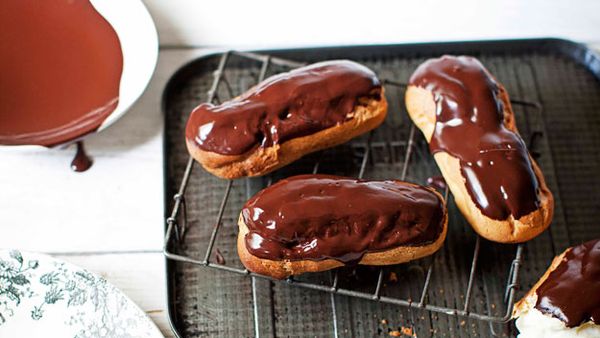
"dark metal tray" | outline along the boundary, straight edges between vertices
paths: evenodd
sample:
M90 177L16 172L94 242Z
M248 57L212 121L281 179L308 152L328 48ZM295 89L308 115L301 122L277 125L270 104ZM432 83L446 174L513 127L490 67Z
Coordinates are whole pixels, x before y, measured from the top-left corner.
M166 122L165 143L165 165L167 229L165 251L168 257L167 272L169 316L174 330L181 337L316 336L342 336L355 337L388 336L390 331L409 328L419 337L512 336L515 332L511 324L494 324L506 319L512 305L513 293L519 282L525 291L541 275L554 255L570 245L600 236L594 213L600 201L600 114L600 59L584 46L562 39L527 40L351 47L268 51L260 52L273 58L241 53L208 56L196 60L183 67L173 76L165 90L163 101ZM415 132L404 110L403 88L388 82L387 94L391 109L386 122L372 134L361 137L347 144L309 156L266 177L231 181L220 180L203 171L197 164L192 171L184 142L184 128L189 113L196 105L209 99L226 99L249 88L262 76L273 74L296 65L277 58L306 62L335 58L354 59L372 68L383 78L401 83L406 81L417 65L425 59L446 53L476 55L506 87L516 103L515 110L519 130L536 155L556 200L555 218L550 230L522 246L496 244L478 238L451 202L449 232L445 246L433 257L382 269L361 267L303 276L292 283L306 288L231 273L244 273L235 249L237 214L247 198L269 183L286 176L314 171L367 178L401 178L420 183L438 172L422 136ZM224 266L215 261L217 248L225 260Z

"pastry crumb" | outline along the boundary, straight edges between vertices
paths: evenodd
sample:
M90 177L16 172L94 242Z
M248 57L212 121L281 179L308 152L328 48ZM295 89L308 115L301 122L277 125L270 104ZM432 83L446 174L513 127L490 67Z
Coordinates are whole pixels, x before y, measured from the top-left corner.
M388 321L386 319L382 319L381 322L381 324L386 325L388 324Z
M407 336L416 337L416 335L410 327L402 327L404 326L400 327L400 330L392 330L388 332L389 336L394 337L398 337Z
M413 336L413 332L412 328L408 327L402 327L401 330L402 334L409 336Z

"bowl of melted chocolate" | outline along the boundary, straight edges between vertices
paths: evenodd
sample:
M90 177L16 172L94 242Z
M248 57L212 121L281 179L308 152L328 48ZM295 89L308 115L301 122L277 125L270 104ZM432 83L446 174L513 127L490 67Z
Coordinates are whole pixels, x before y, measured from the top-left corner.
M53 147L73 143L92 133L103 130L125 113L144 91L154 71L158 54L158 38L153 21L141 0L125 1L103 0L3 0L0 4L0 43L0 146L36 146Z

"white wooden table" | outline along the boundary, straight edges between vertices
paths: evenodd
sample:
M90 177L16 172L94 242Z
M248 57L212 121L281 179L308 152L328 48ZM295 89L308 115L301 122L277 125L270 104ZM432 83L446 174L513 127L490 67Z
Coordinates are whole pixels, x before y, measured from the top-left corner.
M226 48L266 48L309 45L327 45L480 39L555 36L587 42L600 42L600 1L562 1L551 4L544 0L479 2L466 0L438 2L333 1L329 2L308 0L291 8L282 7L281 2L265 1L261 3L243 1L145 0L157 24L162 47L156 72L146 92L129 112L112 127L86 140L86 146L95 163L89 171L81 174L69 171L69 164L74 153L73 148L21 152L10 149L0 149L0 248L8 247L49 253L100 274L121 289L142 307L158 325L166 336L172 336L166 316L164 259L161 252L164 226L162 151L163 120L160 110L160 99L166 82L176 69L188 61L212 50L200 46L222 46Z

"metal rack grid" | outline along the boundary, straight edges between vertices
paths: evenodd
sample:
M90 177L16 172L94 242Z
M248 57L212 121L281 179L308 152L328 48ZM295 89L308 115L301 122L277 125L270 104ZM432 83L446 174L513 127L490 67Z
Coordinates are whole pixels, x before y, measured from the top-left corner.
M359 298L412 308L416 308L449 315L466 317L496 323L503 323L510 319L514 303L515 291L518 287L519 271L523 255L523 244L516 245L514 258L510 264L508 278L505 286L504 299L505 310L503 316L497 316L470 311L471 297L481 244L481 238L477 236L470 266L470 271L463 306L454 308L435 305L428 303L427 295L433 270L433 261L429 264L418 301L385 296L380 295L383 282L383 267L379 269L377 280L371 293L343 288L339 286L338 270L333 270L330 285L326 285L303 281L290 277L285 281L290 285L331 293L335 333L337 337L337 324L335 320L335 302L333 298L335 294ZM170 217L166 219L167 225L164 246L164 253L167 258L178 261L249 276L253 279L252 288L253 297L256 297L255 277L276 281L269 277L256 274L244 269L232 267L212 262L211 255L222 221L223 215L234 181L229 180L223 193L219 209L204 257L196 258L178 254L175 249L182 239L188 226L186 209L185 194L192 171L195 165L193 158L189 157L178 192L173 196L174 204ZM244 52L230 51L222 55L214 74L214 80L208 94L208 102L218 103L221 101L217 94L220 84L224 85L230 97L236 96L224 74L229 58L233 55L253 61L262 63L257 81L263 81L271 64L291 68L302 66L302 63L265 55ZM404 143L406 149L400 179L405 180L414 144L415 127L412 123L408 138ZM372 147L372 136L375 131L371 131L367 139L365 150L361 159L358 178L362 178L369 161ZM512 100L512 104L525 106L537 109L541 112L542 108L540 104L521 100ZM405 89L405 84L389 79L383 79L384 85ZM320 161L316 160L312 173L318 173ZM535 142L536 134L534 133L529 141L531 147ZM255 301L255 316L258 314ZM446 187L445 195L447 200L448 192Z

